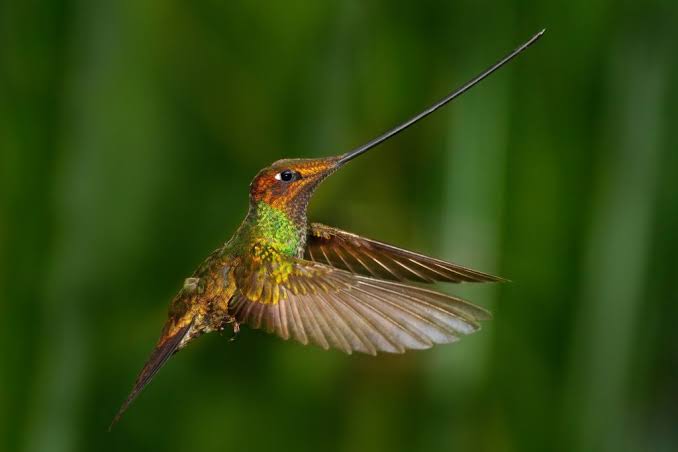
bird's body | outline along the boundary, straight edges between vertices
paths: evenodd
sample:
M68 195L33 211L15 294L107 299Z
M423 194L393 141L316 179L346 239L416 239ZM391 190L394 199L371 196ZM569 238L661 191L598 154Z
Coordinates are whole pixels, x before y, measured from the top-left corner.
M428 348L434 343L449 342L478 328L478 321L490 317L487 311L456 298L396 282L415 281L426 282L496 281L500 278L414 253L320 224L307 224L306 205L314 187L334 169L336 158L311 160L284 160L261 172L253 181L248 214L231 239L209 256L189 278L171 304L167 325L159 342L161 346L191 324L177 346L178 350L199 335L242 323L276 333L285 339L293 338L305 344L310 342L325 348L334 347L349 353L357 351L373 354L379 351L401 352L408 348ZM373 312L351 305L354 295L377 305L394 293L408 293L412 300L373 307ZM408 315L413 316L424 322L418 331L409 321L397 327L397 318ZM299 175L295 181L276 180L276 175L289 170ZM430 303L422 312L410 312L418 303ZM303 191L292 197L289 189L294 183ZM375 326L368 337L360 330ZM445 302L439 307L426 297ZM271 195L274 191L286 192L287 196ZM426 313L426 309L440 310Z
M535 41L539 34L477 78L413 119L355 150L342 155L327 158L280 160L259 172L250 185L249 209L245 219L230 240L211 254L186 281L171 303L167 321L151 356L140 373L130 394L113 421L117 420L169 357L203 334L221 330L231 324L236 332L241 323L303 343L338 349L350 354L355 351L374 355L380 352L401 353L408 349L424 349L436 344L448 343L479 329L481 321L490 318L489 312L464 300L427 288L423 284L438 282L499 282L501 278L316 223L309 224L306 215L308 204L315 189L322 181L349 161L415 122L465 91Z

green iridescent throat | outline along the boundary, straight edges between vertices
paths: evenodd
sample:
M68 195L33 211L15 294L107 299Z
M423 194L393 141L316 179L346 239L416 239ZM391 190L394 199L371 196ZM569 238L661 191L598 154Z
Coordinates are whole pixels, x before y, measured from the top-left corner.
M296 256L300 248L304 246L305 231L300 230L300 227L283 212L260 200L256 205L256 216L253 227L254 226L256 238L263 238L274 248L281 253L291 256Z

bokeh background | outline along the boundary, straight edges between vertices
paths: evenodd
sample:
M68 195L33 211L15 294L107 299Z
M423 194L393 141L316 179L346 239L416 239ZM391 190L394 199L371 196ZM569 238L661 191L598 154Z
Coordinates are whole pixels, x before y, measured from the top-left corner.
M371 2L65 1L6 1L0 7L0 448L5 451L503 451L678 451L678 264L678 4L674 1L465 1ZM457 344L399 356L362 357L307 348L246 329L235 343L220 335L206 336L173 358L110 434L106 429L158 335L171 297L203 258L228 238L246 213L248 183L260 168L279 158L333 155L361 144L436 100L545 26L544 38L507 67L438 113L348 166L323 184L312 203L309 218L510 278L514 282L499 286L441 287L490 308L496 316L481 332Z

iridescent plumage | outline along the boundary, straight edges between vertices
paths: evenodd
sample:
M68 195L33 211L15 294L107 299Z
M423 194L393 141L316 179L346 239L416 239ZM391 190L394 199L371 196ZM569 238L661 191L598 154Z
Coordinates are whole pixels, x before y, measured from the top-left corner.
M341 350L349 354L355 351L374 355L380 352L401 353L408 349L424 349L436 344L449 343L480 329L480 321L490 319L487 310L456 297L413 284L441 282L496 282L501 278L316 223L308 224L306 214L309 201L316 187L326 178L348 162L444 105L496 70L539 38L541 32L477 77L420 114L353 151L330 158L281 160L259 172L250 185L249 213L231 239L223 246L212 253L188 279L171 303L166 324L151 356L140 373L130 394L113 420L114 424L169 357L203 334L221 330L231 324L237 333L241 323L303 343Z

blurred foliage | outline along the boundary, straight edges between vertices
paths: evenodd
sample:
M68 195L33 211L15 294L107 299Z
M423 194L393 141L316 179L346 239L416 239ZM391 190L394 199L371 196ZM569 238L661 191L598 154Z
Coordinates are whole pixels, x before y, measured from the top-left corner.
M382 451L445 450L502 451L666 451L678 449L678 332L677 264L678 246L678 5L672 0L631 1L358 2L7 1L0 4L0 237L0 451L206 450ZM246 212L248 182L260 168L279 158L333 155L363 143L460 84L544 26L549 30L540 42L506 68L442 111L352 164L323 184L312 204L310 218L511 278L511 285L444 287L492 309L496 316L481 332L455 345L400 356L362 357L307 348L246 329L234 344L216 334L205 337L172 359L111 434L105 430L160 331L169 299L204 256L228 238Z

